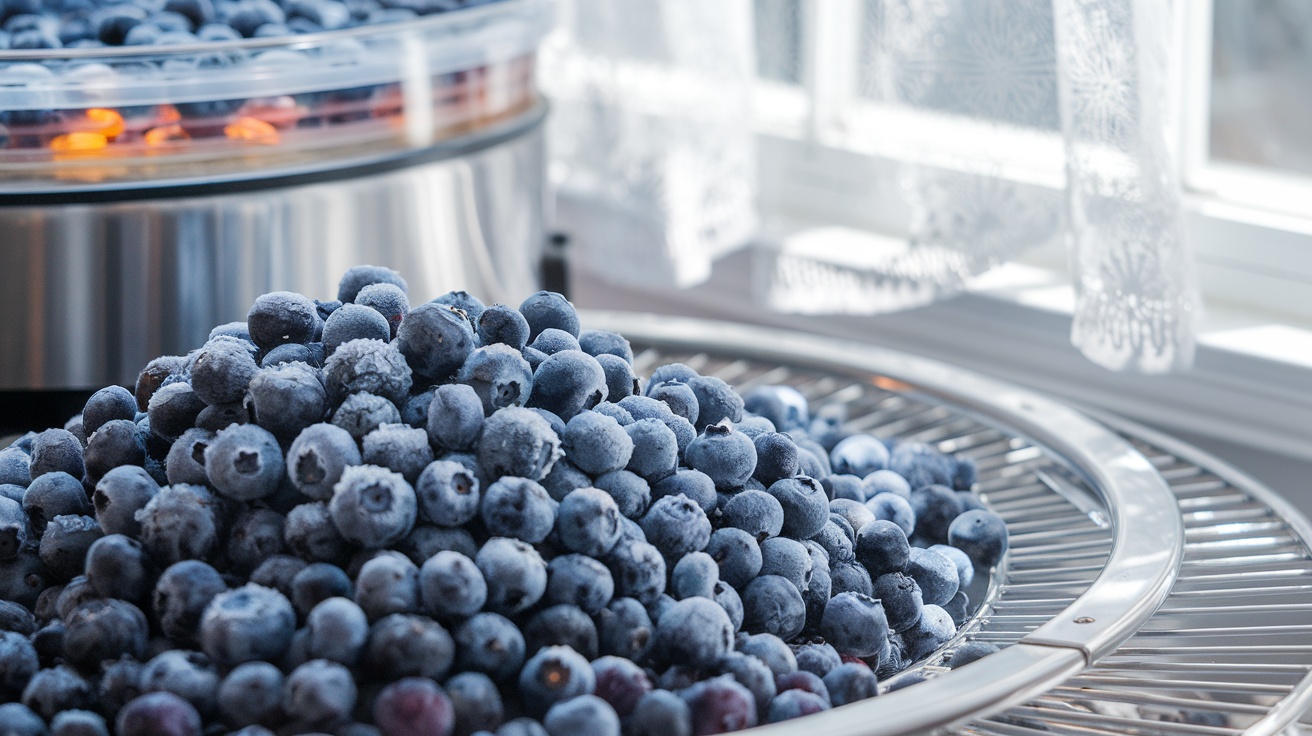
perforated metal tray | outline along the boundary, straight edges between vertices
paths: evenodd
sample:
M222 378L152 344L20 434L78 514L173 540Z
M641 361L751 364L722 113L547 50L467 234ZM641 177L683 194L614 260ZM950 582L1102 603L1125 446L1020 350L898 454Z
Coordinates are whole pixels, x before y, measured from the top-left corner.
M954 641L915 667L928 681L800 721L759 728L761 734L900 734L946 730L1005 736L1039 733L1271 734L1291 725L1307 707L1312 680L1312 570L1309 523L1280 499L1215 460L1162 436L1103 417L1098 421L1048 398L947 365L887 350L772 330L674 318L589 312L585 324L626 334L635 345L639 370L678 360L743 388L777 382L802 390L815 409L837 402L847 405L849 428L932 443L944 451L967 453L980 463L980 495L1009 523L1011 550L994 574L985 600ZM940 664L958 645L974 638L1007 646L1002 652L951 672Z

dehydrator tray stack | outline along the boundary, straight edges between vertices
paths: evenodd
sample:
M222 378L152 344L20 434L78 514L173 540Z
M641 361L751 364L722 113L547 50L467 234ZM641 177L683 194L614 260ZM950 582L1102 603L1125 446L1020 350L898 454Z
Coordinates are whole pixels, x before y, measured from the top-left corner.
M0 52L0 110L4 111L0 136L0 186L9 197L182 183L211 184L227 180L310 174L355 165L376 165L478 134L494 135L541 110L534 78L536 48L552 23L549 0L503 0L488 4L406 20L309 33L158 45L13 49Z

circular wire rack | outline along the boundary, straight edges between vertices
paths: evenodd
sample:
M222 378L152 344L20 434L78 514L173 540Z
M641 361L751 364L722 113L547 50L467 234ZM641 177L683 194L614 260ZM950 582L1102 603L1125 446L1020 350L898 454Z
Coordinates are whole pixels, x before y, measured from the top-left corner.
M642 374L663 363L682 362L744 390L767 384L792 385L807 398L814 413L842 409L848 429L925 443L973 457L979 465L978 494L1008 525L1011 546L956 638L897 678L925 678L924 682L799 721L761 727L760 734L886 734L944 732L1014 736L1038 734L1272 734L1294 728L1312 701L1312 525L1284 501L1219 461L1158 433L1105 416L1098 421L1043 397L954 367L881 349L765 329L664 317L592 312L584 323L625 334L635 346L635 369ZM958 646L975 639L1005 647L998 653L952 671L942 665Z

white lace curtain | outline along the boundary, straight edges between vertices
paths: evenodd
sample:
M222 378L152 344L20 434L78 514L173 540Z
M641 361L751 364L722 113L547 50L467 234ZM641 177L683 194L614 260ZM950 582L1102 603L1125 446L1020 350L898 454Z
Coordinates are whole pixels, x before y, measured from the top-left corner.
M909 154L897 172L908 213L906 248L880 259L826 259L793 249L776 259L762 297L771 308L874 312L915 306L959 291L969 279L1055 237L1068 242L1076 300L1071 341L1091 360L1110 369L1157 373L1186 367L1192 362L1198 303L1191 256L1183 235L1175 142L1180 40L1172 0L801 0L805 3L862 2L867 37L858 50L871 105L892 115L868 117L863 135L884 136L881 120L950 121L950 130L974 132L945 146L947 158L965 147L968 161L942 165ZM553 177L567 192L588 202L587 254L618 280L688 286L707 278L714 258L751 241L758 227L756 147L752 121L756 57L779 54L757 43L786 43L790 35L754 33L757 5L749 0L560 0L560 30L545 52L541 80L555 102L551 132ZM1045 141L1058 141L1056 185L1038 186L1012 174ZM826 300L796 298L808 295L840 295Z

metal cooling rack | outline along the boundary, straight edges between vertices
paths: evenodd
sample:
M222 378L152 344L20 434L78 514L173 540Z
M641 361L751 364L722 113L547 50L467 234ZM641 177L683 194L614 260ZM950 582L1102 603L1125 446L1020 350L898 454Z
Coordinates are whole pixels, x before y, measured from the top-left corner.
M761 734L888 734L938 731L1000 736L1119 733L1214 736L1292 732L1312 699L1312 528L1298 512L1251 480L1196 450L1143 428L1102 417L1115 433L1059 404L949 366L888 351L775 331L699 321L591 313L584 320L591 327L621 331L639 348L638 369L678 360L745 389L768 382L795 386L815 409L834 402L847 405L849 428L935 444L946 452L964 452L979 462L979 492L1008 523L1012 549L991 578L975 613L952 642L914 668L930 678L922 684L806 719L757 729ZM949 672L940 664L961 643L977 638L1009 647L973 665Z

